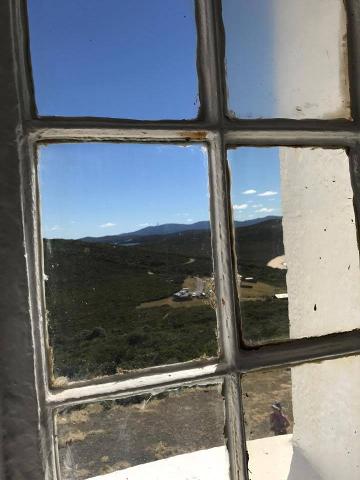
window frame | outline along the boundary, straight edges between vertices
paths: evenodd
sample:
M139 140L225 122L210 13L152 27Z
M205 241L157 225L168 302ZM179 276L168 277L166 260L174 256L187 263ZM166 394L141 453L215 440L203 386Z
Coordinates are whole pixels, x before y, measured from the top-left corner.
M227 148L238 146L308 146L344 148L348 150L358 237L360 217L360 0L347 0L349 70L352 120L298 120L284 119L248 120L230 119L226 115L225 50L224 28L221 17L221 0L195 0L198 42L197 61L199 81L200 113L197 119L189 121L144 121L98 118L37 117L30 63L26 0L4 0L0 5L0 16L4 26L0 34L6 74L0 80L0 86L8 93L0 119L5 128L0 134L0 146L5 155L0 167L0 173L12 185L0 192L0 206L12 204L7 213L1 214L5 233L2 238L16 241L16 251L9 242L4 242L3 254L8 255L12 263L6 261L0 285L10 294L0 301L4 312L3 346L10 343L17 353L4 361L1 370L4 386L1 421L5 431L2 462L5 478L60 480L57 455L54 413L57 408L90 401L116 398L202 382L223 379L226 410L226 440L229 453L231 480L248 480L240 375L262 369L292 366L309 362L360 354L360 330L270 344L255 348L245 345L241 339L241 324L236 285L236 266L234 249L229 175L226 154ZM210 188L212 245L218 306L217 312L221 356L218 361L190 362L153 368L72 384L62 389L51 388L47 351L42 251L37 180L37 146L43 143L60 142L91 142L203 143L208 148ZM18 321L19 335L13 332L15 317ZM11 144L11 156L2 148ZM22 438L22 449L13 440Z

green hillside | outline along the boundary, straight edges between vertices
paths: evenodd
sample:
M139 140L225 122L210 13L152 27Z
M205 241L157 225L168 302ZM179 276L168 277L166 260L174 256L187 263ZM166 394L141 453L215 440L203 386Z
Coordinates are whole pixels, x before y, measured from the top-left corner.
M216 355L215 312L205 304L193 307L173 308L166 306L138 309L140 303L167 297L181 288L184 279L191 274L211 275L211 264L207 260L196 262L196 267L186 263L189 259L180 255L156 253L142 247L122 247L103 244L89 244L77 241L55 240L45 240L45 271L49 278L46 284L46 294L50 339L53 350L56 376L66 376L70 378L82 378L90 376L115 373L117 368L131 369L189 360L205 355L210 356Z
M47 305L50 343L53 350L55 376L65 376L71 379L77 379L113 373L120 369L127 370L184 361L205 356L215 356L217 352L215 313L206 300L194 300L175 305L165 300L183 287L183 282L191 277L211 278L212 265L209 230L144 237L140 245L126 246L70 240L44 240ZM277 219L237 229L238 271L244 275L255 276L258 281L277 287L286 287L284 271L266 267L267 261L283 252L281 223ZM274 301L269 298L242 302L245 336L253 342L269 339L285 338L288 334L287 302Z

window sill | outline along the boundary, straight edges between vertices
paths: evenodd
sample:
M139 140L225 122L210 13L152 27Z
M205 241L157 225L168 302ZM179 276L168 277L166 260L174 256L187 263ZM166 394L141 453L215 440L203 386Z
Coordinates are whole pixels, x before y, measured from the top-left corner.
M225 447L217 447L211 449L180 455L133 467L101 476L92 477L92 480L142 480L146 478L153 480L183 480L189 478L193 480L226 480L229 465ZM252 480L304 480L322 480L320 476L315 472L297 449L293 450L292 435L285 435L254 440L247 442L249 455L249 469Z

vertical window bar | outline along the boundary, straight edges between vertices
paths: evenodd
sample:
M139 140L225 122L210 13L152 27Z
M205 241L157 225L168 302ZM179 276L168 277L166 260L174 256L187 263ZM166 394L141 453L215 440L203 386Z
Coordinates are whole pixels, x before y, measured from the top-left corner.
M223 130L225 106L224 59L224 45L222 31L221 0L198 0L197 10L199 31L198 36L200 41L199 54L205 57L197 59L200 70L200 79L204 81L202 93L206 116L206 120L217 125L217 130L210 142L209 156L212 240L217 301L217 313L221 352L230 370L236 369L238 354L238 333L235 309L235 294L236 290L235 277L233 266L232 246L230 230L230 202L226 153ZM226 431L230 462L230 472L232 480L247 480L247 461L239 378L236 374L232 374L225 379Z
M19 102L22 118L22 119L27 121L36 115L36 108L34 90L31 71L31 64L29 42L29 37L27 17L27 0L15 0L11 2L12 14L12 24L13 34L14 52L16 57L18 69L16 73L17 79L17 86L19 94Z
M45 343L44 327L44 295L42 281L42 240L40 232L40 220L37 208L39 204L39 194L36 179L36 149L27 135L25 123L31 119L36 113L34 90L32 81L27 14L27 0L15 0L11 5L12 27L14 50L16 83L19 111L21 119L18 126L18 148L20 167L21 186L18 193L21 197L21 204L23 219L23 227L28 285L28 299L31 318L34 378L37 400L38 423L36 427L39 443L42 465L45 480L52 480L56 478L55 466L54 429L52 411L52 407L47 407L46 394L49 384L47 355ZM27 455L23 455L23 460L26 464L30 464L32 460ZM38 476L41 469L34 470Z
M222 106L221 85L219 71L219 63L217 47L216 28L217 19L216 16L216 0L196 0L196 15L198 34L198 42L197 61L199 81L199 90L201 110L200 119L203 114L205 121L211 124L218 124L222 122Z
M37 319L34 315L34 300L36 296L33 250L31 235L33 229L32 194L32 185L28 174L31 167L31 155L23 122L30 117L32 99L25 74L26 66L24 46L26 33L26 17L23 13L24 2L17 0L0 2L0 17L1 21L0 36L3 53L0 86L2 94L0 149L1 154L0 171L0 185L2 213L1 217L2 231L1 240L3 249L1 290L2 294L2 324L1 345L3 356L1 375L3 395L1 408L3 435L5 441L3 445L4 473L7 478L26 478L30 480L44 476L51 478L47 470L48 450L44 444L48 443L47 430L47 417L43 386L34 357L34 341L37 334L34 328Z
M239 374L235 373L227 376L225 379L224 389L226 410L226 428L227 446L229 453L231 479L248 479L248 455L245 445L245 431L241 387L240 378Z
M219 326L219 332L221 353L230 369L235 369L238 363L238 333L235 310L235 287L233 279L234 275L232 261L232 251L231 240L229 232L230 227L228 214L229 202L229 197L226 178L227 174L225 161L225 148L221 134L215 134L210 146L209 159L210 180L211 216L212 240L215 277L217 305L217 315Z

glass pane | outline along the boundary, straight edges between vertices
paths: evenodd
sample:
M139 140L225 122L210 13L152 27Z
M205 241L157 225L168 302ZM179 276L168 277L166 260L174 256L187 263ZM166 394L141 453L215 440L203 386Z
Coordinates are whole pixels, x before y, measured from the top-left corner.
M244 407L245 420L246 440L252 440L277 435L284 431L291 435L293 428L292 397L291 368L285 368L251 373L247 374L242 377L242 388ZM277 403L281 403L281 411L287 417L289 425L271 413L276 413L280 410L275 409Z
M282 340L288 338L289 332L287 286L286 282L287 266L285 258L283 239L279 148L244 148L233 149L228 152L232 181L232 200L238 271L238 289L240 297L244 339L249 343L254 344L266 341Z
M360 453L358 435L360 424L359 410L360 388L358 380L360 372L360 357L352 357L311 364L307 364L287 369L251 373L244 376L242 380L249 462L250 480L333 480L343 478L356 480L359 476Z
M289 148L281 147L280 152L282 192L284 240L288 270L287 281L289 300L290 338L315 336L356 329L360 327L359 307L360 303L360 275L359 254L348 157L345 151L340 149L300 148Z
M228 155L231 168L233 214L235 221L239 279L239 287L245 341L251 343L273 340L316 336L360 328L358 311L360 303L360 291L355 286L360 284L360 269L354 209L348 157L344 150L333 149L281 147L277 148L240 148L230 151Z
M120 0L61 0L57 1L39 0L28 0L31 54L37 106L40 115L117 117L135 119L188 119L196 117L198 112L198 91L196 67L196 32L193 0L169 2L165 0Z
M116 471L116 480L138 480L142 479L173 480L193 479L202 480L224 480L229 479L228 455L224 445L224 404L221 392L221 386L213 385L174 390L156 395L146 395L117 400L82 405L61 410L56 417L57 421L60 466L63 480L80 480Z
M45 284L50 342L53 352L55 377L79 379L217 355L216 316L207 293L207 285L212 279L212 267L208 201L207 158L201 146L178 147L174 146L92 143L51 145L41 148L39 172L45 261Z
M346 14L343 0L222 0L226 38L226 52L228 91L228 106L231 115L243 118L290 118L297 119L316 118L321 119L350 118L347 49Z

